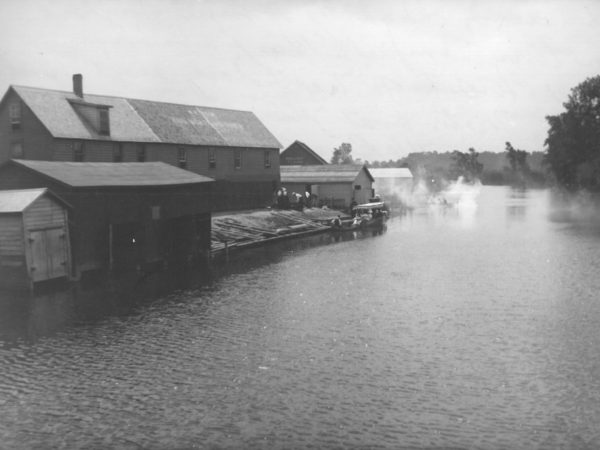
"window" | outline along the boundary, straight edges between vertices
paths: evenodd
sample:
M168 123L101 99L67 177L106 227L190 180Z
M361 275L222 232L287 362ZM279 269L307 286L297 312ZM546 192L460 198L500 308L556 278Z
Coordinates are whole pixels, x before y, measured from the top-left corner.
M123 147L121 143L116 143L114 144L113 145L113 162L122 162L123 160Z
M355 185L354 188L356 190L361 190L362 186L361 188L361 185Z
M270 152L267 150L265 150L264 153L264 167L266 168L270 168L271 166L270 156Z
M15 142L11 144L11 157L14 158L23 158L24 155L23 146L22 142Z
M12 103L9 107L9 111L10 121L12 129L20 129L21 127L21 107L20 103Z
M211 170L212 169L216 168L216 163L215 150L211 148L211 149L208 150L208 166Z
M146 160L146 149L145 144L138 144L137 151L137 161L140 162L145 162Z
M99 109L99 134L108 136L110 133L109 112L108 109Z
M237 169L241 169L242 163L241 149L235 149L234 152L234 168Z
M187 168L187 160L186 149L182 147L178 147L178 164L180 168L185 169Z
M77 162L81 162L84 161L84 155L85 151L84 144L83 142L74 142L72 146L73 150L73 160Z

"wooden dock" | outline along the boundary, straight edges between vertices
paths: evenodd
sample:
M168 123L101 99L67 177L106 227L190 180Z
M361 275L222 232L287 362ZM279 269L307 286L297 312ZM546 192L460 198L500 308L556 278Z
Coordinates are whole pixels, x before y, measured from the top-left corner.
M274 209L216 214L212 217L211 240L211 252L213 256L235 249L259 245L269 242L327 231L331 229L331 221L339 215L345 218L346 214L336 210L315 208L306 208L303 212L292 210L282 210Z

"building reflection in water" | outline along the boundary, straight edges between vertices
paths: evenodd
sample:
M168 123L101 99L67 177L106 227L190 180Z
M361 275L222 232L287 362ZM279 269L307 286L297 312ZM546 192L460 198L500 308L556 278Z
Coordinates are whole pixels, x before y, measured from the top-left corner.
M211 274L192 269L176 270L152 273L143 275L133 274L109 281L101 280L87 280L74 284L59 284L55 283L38 286L35 292L0 292L0 341L7 343L22 340L34 342L43 337L48 336L68 326L93 322L108 316L120 316L127 315L136 309L171 293L209 284Z
M110 316L127 316L167 296L182 297L187 292L208 289L217 280L230 274L246 272L260 266L278 262L291 253L318 246L331 245L357 239L364 239L382 235L386 230L385 226L381 228L339 233L324 233L297 239L246 249L232 254L228 260L216 257L210 268L180 268L141 275L137 273L125 275L108 281L104 277L84 280L75 284L62 284L52 283L38 286L35 293L0 291L0 343L11 344L19 341L34 342L68 327L93 323Z

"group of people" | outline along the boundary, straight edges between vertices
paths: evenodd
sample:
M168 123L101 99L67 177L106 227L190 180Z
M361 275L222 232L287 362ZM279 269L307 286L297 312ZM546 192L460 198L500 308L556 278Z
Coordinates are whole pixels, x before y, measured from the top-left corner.
M314 194L310 194L308 191L303 194L293 192L288 195L287 189L284 187L277 190L275 196L275 204L278 209L293 209L301 211L305 208L309 208L315 205L316 201L316 197Z

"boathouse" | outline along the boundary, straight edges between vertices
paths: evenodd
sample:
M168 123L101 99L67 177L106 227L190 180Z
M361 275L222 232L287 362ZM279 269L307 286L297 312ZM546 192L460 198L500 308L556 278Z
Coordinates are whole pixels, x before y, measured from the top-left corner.
M281 145L278 141L253 112L202 106L179 104L95 94L84 92L82 75L76 73L73 77L72 91L11 85L0 101L0 163L10 159L85 162L135 162L160 161L214 179L213 210L247 209L266 206L271 203L273 192L279 184L279 153Z
M303 142L297 140L280 153L280 165L324 165L329 163L316 153L316 152Z
M408 199L412 192L413 186L413 175L409 168L369 168L370 171L375 181L374 186L375 194L382 197L388 203L397 205Z
M374 193L372 185L374 180L368 169L364 165L356 164L326 164L324 165L298 165L288 166L284 165L280 166L282 186L286 188L288 194L294 192L300 193L307 192L317 197L318 206L327 206L334 209L348 209L353 202L359 204L368 202Z
M68 212L70 205L47 189L11 190L0 191L0 288L21 288L32 287L34 283L69 276L71 263L69 243Z
M160 162L132 163L99 163L11 160L0 166L0 189L47 188L71 205L70 224L70 240L72 260L71 276L77 278L84 272L95 270L127 271L132 269L147 270L166 264L177 264L195 258L206 258L210 251L211 197L212 179Z

